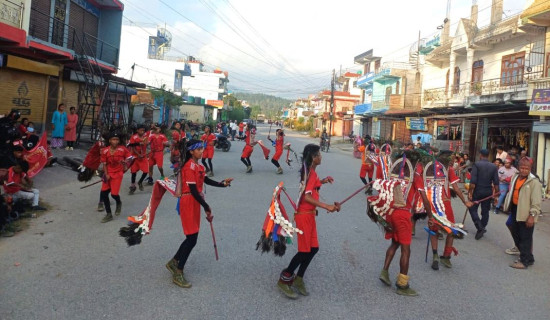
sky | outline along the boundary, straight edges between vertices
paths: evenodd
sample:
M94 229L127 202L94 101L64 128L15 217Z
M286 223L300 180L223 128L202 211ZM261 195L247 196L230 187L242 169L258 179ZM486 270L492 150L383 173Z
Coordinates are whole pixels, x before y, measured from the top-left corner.
M292 99L309 95L330 87L332 69L355 72L362 68L353 62L354 57L370 49L384 61L407 62L410 49L417 39L420 32L422 38L433 38L446 16L447 0L341 0L337 1L319 0L280 0L276 1L248 0L123 0L125 6L119 68L119 76L130 78L132 63L138 65L134 70L134 80L158 87L164 83L170 89L173 85L174 64L159 64L147 59L147 40L157 27L165 27L173 35L172 46L168 56L180 57L192 56L201 60L210 71L218 68L229 72L228 90L269 94ZM451 0L451 36L454 32L459 18L469 18L472 0ZM478 27L484 27L490 22L491 0L473 0L479 7ZM531 0L504 0L504 18L520 13Z

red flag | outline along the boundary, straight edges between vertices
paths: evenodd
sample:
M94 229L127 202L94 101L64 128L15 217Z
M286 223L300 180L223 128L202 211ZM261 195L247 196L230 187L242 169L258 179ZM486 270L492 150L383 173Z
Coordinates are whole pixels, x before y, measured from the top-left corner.
M442 164L439 161L435 160L435 163L434 168L435 172L434 174L436 178L443 178L446 176L443 169L444 168Z
M44 132L38 144L31 150L24 153L23 157L29 164L29 169L27 172L28 177L31 178L35 176L43 169L47 162L48 158L47 134L48 133Z

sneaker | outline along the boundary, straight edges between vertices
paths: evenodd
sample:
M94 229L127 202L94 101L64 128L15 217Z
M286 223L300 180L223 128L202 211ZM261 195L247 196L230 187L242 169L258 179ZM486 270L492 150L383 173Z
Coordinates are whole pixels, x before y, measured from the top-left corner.
M172 279L173 283L183 288L191 288L191 283L186 280L183 273L176 272L175 274L174 272Z
M439 257L437 253L433 254L433 261L431 267L434 270L439 270L439 261L440 261Z
M520 253L519 249L515 246L511 248L505 250L505 253L511 255L520 255Z
M97 211L100 212L104 211L104 205L101 201L100 203L98 203Z
M450 256L448 257L441 256L440 259L441 264L448 268L452 268L451 258Z
M166 268L171 272L173 276L177 273L177 262L173 259L172 259L166 264Z
M134 185L133 185L129 187L129 195L133 195L137 189L138 188Z
M302 277L296 276L292 284L292 287L296 288L300 294L304 296L308 296L309 294L305 286L305 284Z
M46 211L47 209L47 208L39 206L40 205L35 205L37 206L33 206L32 209L34 211Z
M482 230L478 230L476 233L475 238L477 240L481 239L486 231L485 229L480 229Z
M116 204L115 215L118 216L121 214L122 207L122 203L118 203Z
M283 174L283 169L280 167L278 168L276 173L279 174Z
M213 177L214 176L213 171L209 171L208 173L208 177Z
M69 150L74 150L73 147L72 148L71 146Z
M252 166L247 166L246 174L247 173L251 173L252 171Z
M396 284L397 289L396 292L397 294L407 296L417 296L418 294L416 291L411 288L410 287L408 284L406 286L402 287Z
M297 293L292 290L291 286L285 283L283 283L280 279L277 284L277 286L279 289L287 298L292 299L297 299L298 297Z
M101 223L105 223L113 220L113 217L111 213L107 213L101 221Z
M380 274L379 279L387 286L391 286L391 282L389 278L389 274L388 270L385 270L383 269Z
M70 150L70 147L67 146L66 148L65 146L65 150Z
M148 177L147 180L147 184L149 185L153 185L154 183L153 179L152 177Z
M165 178L166 177L162 176L161 175L160 180L165 180Z
M139 185L138 186L140 191L144 191L144 187L142 182L141 182L137 184Z

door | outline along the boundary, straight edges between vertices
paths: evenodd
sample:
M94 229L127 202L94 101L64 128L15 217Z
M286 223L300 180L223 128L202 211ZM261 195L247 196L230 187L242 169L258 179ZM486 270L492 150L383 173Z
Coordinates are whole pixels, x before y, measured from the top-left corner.
M58 77L49 76L48 83L47 109L46 115L45 128L42 128L48 130L51 128L51 123L53 112L57 110L58 102L59 85L59 81Z
M482 91L483 71L484 64L482 59L478 61L474 62L472 68L472 86L471 91L472 93L477 95L481 95Z

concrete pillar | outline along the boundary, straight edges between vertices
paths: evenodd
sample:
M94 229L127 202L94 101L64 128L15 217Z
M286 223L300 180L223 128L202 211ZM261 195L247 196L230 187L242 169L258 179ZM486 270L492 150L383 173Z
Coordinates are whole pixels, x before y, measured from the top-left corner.
M490 23L492 25L499 23L502 19L503 11L503 0L492 0L491 14L491 18Z
M452 51L451 51L450 55L449 74L449 89L447 93L447 98L450 99L452 98L454 85L455 85L454 80L454 72L456 60L456 53Z
M476 50L468 48L470 49L467 49L467 67L465 71L466 71L465 78L463 82L466 83L465 92L465 97L467 98L470 94L471 85L467 84L471 84L472 78L472 69L474 61L474 55L475 51Z

